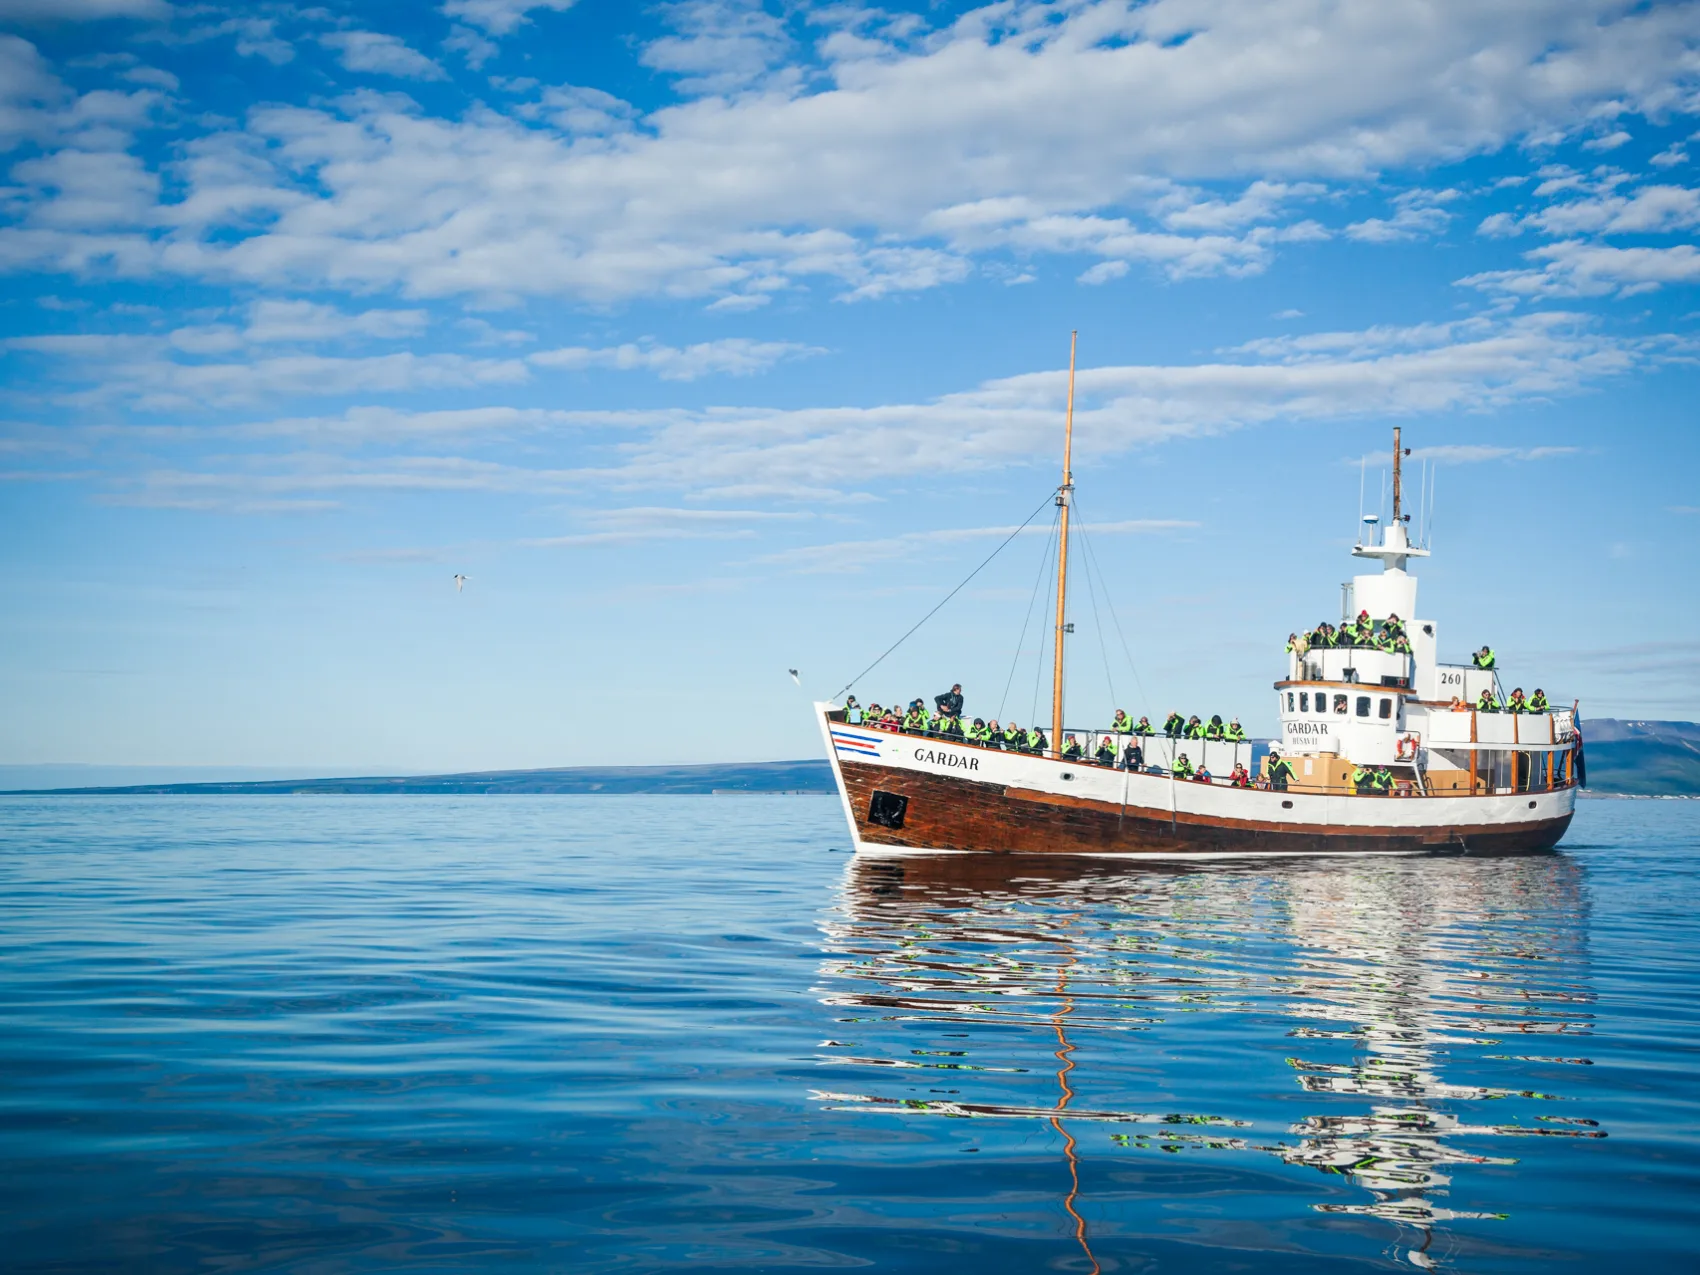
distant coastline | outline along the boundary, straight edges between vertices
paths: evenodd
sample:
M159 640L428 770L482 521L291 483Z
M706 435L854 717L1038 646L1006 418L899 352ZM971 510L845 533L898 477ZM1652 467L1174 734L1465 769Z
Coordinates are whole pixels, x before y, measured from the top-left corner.
M579 767L421 775L252 780L5 790L4 795L351 795L702 794L832 794L830 767L825 760L807 760L665 766Z
M829 764L823 758L786 761L655 766L573 767L423 775L245 779L199 782L6 788L0 795L452 795L643 794L728 795L750 793L777 795L810 795L834 793ZM1700 796L1700 723L1598 718L1583 722L1589 783L1584 796ZM1258 753L1268 745L1259 739Z

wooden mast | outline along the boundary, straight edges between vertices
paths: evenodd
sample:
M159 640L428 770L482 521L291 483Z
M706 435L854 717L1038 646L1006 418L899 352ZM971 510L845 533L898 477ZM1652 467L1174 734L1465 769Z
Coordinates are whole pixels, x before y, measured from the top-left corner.
M1056 498L1060 511L1059 550L1054 651L1053 694L1051 744L1053 755L1060 756L1063 745L1063 709L1066 583L1068 566L1069 522L1072 491L1071 454L1077 336L1076 330L1071 333L1071 342L1062 483Z

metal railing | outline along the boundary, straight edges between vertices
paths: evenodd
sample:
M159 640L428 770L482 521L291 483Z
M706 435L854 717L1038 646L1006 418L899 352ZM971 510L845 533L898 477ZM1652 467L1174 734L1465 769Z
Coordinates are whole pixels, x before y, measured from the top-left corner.
M1046 736L1046 748L1036 749L1005 743L1001 737L987 743L951 733L903 729L900 722L895 725L861 722L852 724L859 729L985 750L1009 753L1107 770L1125 770L1127 742L1139 742L1143 753L1146 741L1157 741L1171 755L1171 767L1146 763L1134 768L1135 773L1174 779L1178 782L1203 782L1222 787L1234 787L1230 774L1211 774L1207 780L1193 775L1174 775L1172 759L1188 751L1186 745L1209 745L1234 748L1236 763L1241 749L1246 750L1248 772L1256 749L1255 741L1172 737L1157 731L1150 735L1091 729L1064 730L1064 739L1072 734L1083 748L1080 757L1067 756ZM1559 778L1556 765L1551 783L1534 784L1531 765L1531 782L1526 787L1485 785L1472 792L1430 790L1418 757L1395 762L1396 768L1412 772L1409 779L1396 776L1390 792L1359 792L1351 785L1316 784L1290 780L1277 791L1306 795L1327 795L1402 799L1510 795L1557 791L1577 786L1576 780ZM1117 758L1111 764L1096 759L1098 743L1112 740ZM1261 773L1251 773L1248 788L1273 790L1268 778ZM833 718L851 726L844 710L835 710ZM1519 752L1515 747L1496 751Z

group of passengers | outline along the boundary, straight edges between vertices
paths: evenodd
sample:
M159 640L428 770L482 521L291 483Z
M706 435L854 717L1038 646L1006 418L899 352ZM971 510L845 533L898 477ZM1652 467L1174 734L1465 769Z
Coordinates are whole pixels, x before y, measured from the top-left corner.
M1393 791L1395 782L1392 772L1384 765L1355 766L1350 777L1354 795L1391 796Z
M1220 715L1213 715L1208 722L1203 722L1198 715L1183 719L1179 713L1172 711L1165 720L1162 734L1171 739L1180 739L1233 742L1245 742L1248 737L1236 717L1224 726Z
M1382 620L1372 620L1367 610L1361 610L1354 621L1343 622L1338 628L1325 621L1303 635L1291 633L1287 642L1286 650L1302 657L1311 649L1363 648L1408 655L1412 648L1403 623L1395 613Z
M1505 701L1498 700L1490 687L1482 691L1474 705L1476 711L1486 713L1546 713L1550 711L1550 705L1543 689L1537 687L1532 696L1526 697L1522 687L1515 688Z

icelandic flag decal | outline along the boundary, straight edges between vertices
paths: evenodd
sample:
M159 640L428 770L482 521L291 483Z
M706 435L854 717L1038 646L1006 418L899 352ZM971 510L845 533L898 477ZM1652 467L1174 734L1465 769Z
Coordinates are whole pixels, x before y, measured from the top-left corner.
M863 734L835 727L830 732L836 750L842 755L878 757L879 736Z

